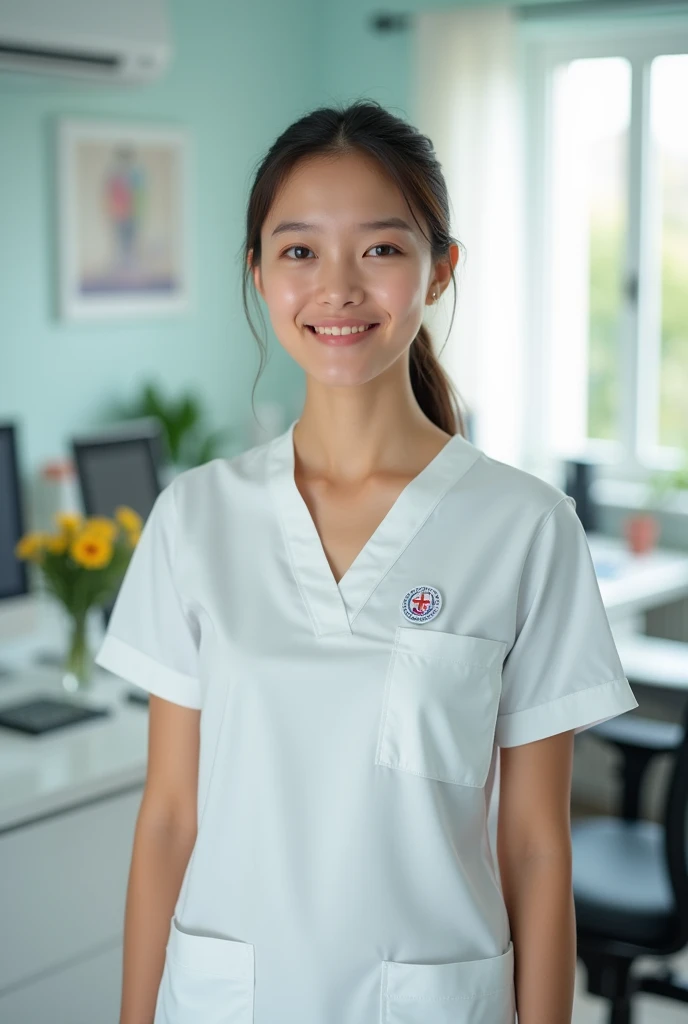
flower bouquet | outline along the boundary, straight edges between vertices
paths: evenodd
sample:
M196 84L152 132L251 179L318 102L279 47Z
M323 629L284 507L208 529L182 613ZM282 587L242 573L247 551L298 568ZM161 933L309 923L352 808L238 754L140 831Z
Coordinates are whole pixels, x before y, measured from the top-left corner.
M15 548L16 557L34 563L39 567L46 590L61 603L71 622L71 632L65 664L66 675L63 680L66 689L86 688L91 681L94 662L88 647L86 626L89 611L93 606L106 604L116 592L123 578L142 529L142 518L128 506L117 506L113 519L97 516L85 518L77 513L57 513L55 519L58 529L55 533L31 532L22 537Z

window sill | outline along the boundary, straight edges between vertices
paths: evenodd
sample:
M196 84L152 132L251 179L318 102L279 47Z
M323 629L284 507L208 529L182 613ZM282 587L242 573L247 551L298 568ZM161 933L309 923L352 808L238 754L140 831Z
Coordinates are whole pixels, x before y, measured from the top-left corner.
M626 509L629 513L644 511L660 517L671 516L688 517L688 491L683 490L675 493L659 506L646 506L646 488L643 484L629 481L607 480L595 480L591 486L591 495L594 502L601 505L619 509Z

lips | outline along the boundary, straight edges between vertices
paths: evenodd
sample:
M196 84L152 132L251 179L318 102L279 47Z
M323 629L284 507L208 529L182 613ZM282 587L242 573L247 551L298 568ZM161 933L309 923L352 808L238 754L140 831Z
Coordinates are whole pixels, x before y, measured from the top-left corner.
M380 324L374 323L364 331L358 331L351 333L342 335L322 334L316 331L314 327L310 325L306 325L309 331L316 337L319 342L332 346L344 346L354 344L371 336L374 331Z

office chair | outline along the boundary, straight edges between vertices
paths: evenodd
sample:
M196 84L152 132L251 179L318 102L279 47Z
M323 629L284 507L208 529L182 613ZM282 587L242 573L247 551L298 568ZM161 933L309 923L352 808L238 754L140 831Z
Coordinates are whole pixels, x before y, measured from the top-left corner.
M684 983L667 967L656 973L630 973L637 957L667 957L688 947L688 701L683 714L680 742L673 750L674 760L666 794L662 822L655 822L635 817L598 817L574 820L571 827L573 862L573 891L576 915L578 956L587 969L587 990L610 1001L608 1024L632 1024L632 998L639 990L688 1004L688 978ZM657 747L665 748L672 737L659 731L654 737ZM624 797L626 810L637 809L638 799L633 795ZM632 788L639 775L635 766L630 777ZM646 731L644 743L653 739ZM642 763L640 754L634 764Z
M621 756L618 762L621 798L620 815L625 821L637 820L640 813L640 799L644 777L653 758L659 754L676 752L681 743L684 731L681 724L651 719L635 714L626 714L591 727L588 733L615 747Z

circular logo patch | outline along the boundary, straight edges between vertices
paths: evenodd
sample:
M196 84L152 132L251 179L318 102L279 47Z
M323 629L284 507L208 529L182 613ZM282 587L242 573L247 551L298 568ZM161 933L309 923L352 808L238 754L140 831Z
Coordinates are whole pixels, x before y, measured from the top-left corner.
M417 623L424 623L434 618L440 612L442 601L440 593L436 588L429 586L419 586L410 590L405 594L401 606L404 616L410 621Z

